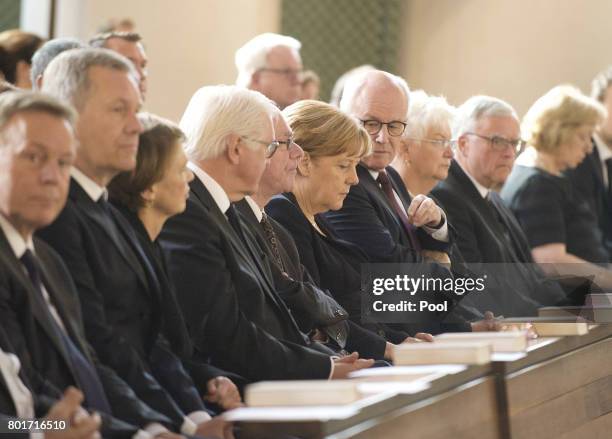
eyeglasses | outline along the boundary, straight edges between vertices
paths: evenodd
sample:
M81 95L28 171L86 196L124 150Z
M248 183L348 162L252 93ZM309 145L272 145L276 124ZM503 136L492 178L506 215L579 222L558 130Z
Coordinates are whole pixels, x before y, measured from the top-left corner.
M252 139L245 136L241 136L242 139L261 144L262 145L266 146L265 154L266 158L270 158L275 153L278 148L280 144L281 143L275 140L274 140L270 142L262 141L263 140Z
M387 131L389 135L394 137L402 135L405 129L407 124L403 122L399 121L382 122L377 120L360 120L365 130L371 135L375 135L379 133L383 126L383 125L387 125Z
M493 150L498 151L503 151L509 147L511 147L516 154L522 151L526 144L524 140L520 139L507 139L503 137L497 136L489 137L485 136L475 133L471 132L467 132L466 135L473 135L489 142Z
M301 79L303 75L304 71L303 69L296 69L286 68L282 69L278 68L261 68L256 71L270 72L281 75L291 79Z
M455 142L455 141L451 140L433 139L423 139L406 137L405 139L410 140L421 142L431 143L433 145L437 148L442 149L447 149L448 147L452 147Z

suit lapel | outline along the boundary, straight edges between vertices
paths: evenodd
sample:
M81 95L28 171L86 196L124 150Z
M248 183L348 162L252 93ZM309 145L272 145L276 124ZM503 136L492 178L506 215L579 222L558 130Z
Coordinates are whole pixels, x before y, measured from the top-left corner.
M268 270L264 270L257 257L258 253L248 238L244 241L239 238L236 232L231 226L208 191L200 180L197 178L190 183L190 187L195 196L205 207L209 211L220 228L228 238L233 248L239 255L243 261L250 267L250 271L260 279L264 291L276 306L280 307L279 302L272 292L275 289L273 281L268 277ZM241 225L245 233L249 233L246 224ZM243 215L239 215L239 220L242 216Z
M377 200L377 204L381 206L387 212L387 216L390 216L403 233L403 227L393 208L389 205L389 201L377 182L363 165L359 164L357 170L360 183L361 183L366 191Z
M63 341L58 336L55 328L53 324L49 319L51 317L48 310L43 308L44 297L37 297L41 294L34 288L30 279L25 272L20 261L16 257L2 230L0 230L0 251L10 272L18 279L19 283L25 290L28 297L27 301L30 306L33 315L35 319L61 354L68 366L71 367L69 356Z
M104 232L125 260L128 265L137 275L141 283L145 286L145 290L149 291L150 287L139 261L134 258L137 256L129 251L130 244L116 219L108 215L103 208L93 201L73 178L70 187L70 198L75 204L76 208L80 210L85 216L97 224ZM120 235L112 232L113 223ZM124 242L118 242L123 236ZM111 208L111 216L112 214L112 206Z

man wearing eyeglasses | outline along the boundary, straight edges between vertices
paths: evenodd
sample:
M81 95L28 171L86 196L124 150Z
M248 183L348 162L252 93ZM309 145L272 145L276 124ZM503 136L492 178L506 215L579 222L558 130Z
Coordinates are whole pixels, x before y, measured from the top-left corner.
M398 186L388 175L390 165L401 145L401 138L406 126L408 110L408 87L404 80L386 72L374 70L352 77L346 85L340 105L342 110L360 120L372 140L372 153L362 159L357 169L359 183L351 188L342 208L337 211L328 212L326 216L341 238L358 245L374 262L417 262L430 252L437 257L444 257L443 252L448 249L448 228L443 211L427 196L420 194L411 199L404 186Z
M501 296L493 297L493 293L488 292L486 299L491 301L486 306L497 314L512 315L535 312L538 304L554 305L562 302L564 295L557 284L546 281L534 264L526 237L513 215L503 203L495 189L503 185L511 171L516 157L525 144L520 137L520 126L515 110L507 103L499 99L486 96L474 96L458 108L452 131L456 144L455 157L451 163L448 177L432 190L432 194L443 206L456 232L456 244L463 259L468 263L482 263L497 264L495 278L506 287L500 288Z
M300 96L303 70L300 54L301 43L292 37L271 33L265 33L256 36L236 51L235 62L238 72L236 84L260 92L276 103L281 110L299 100Z

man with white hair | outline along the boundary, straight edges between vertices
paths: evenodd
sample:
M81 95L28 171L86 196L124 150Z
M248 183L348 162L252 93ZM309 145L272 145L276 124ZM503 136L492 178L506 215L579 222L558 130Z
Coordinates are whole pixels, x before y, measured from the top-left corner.
M278 147L271 118L275 108L273 103L260 93L234 86L202 87L195 93L187 107L180 124L187 137L185 146L190 168L195 174L185 212L170 219L160 235L162 245L169 257L169 269L195 345L196 356L203 359L210 357L213 363L253 381L276 379L320 379L345 377L349 371L370 366L371 362L350 356L334 361L329 354L315 350L317 345L309 343L298 327L279 295L284 292L276 290L269 260L258 245L252 233L242 220L233 204L256 192L268 160Z
M271 33L266 33L256 36L236 51L235 62L238 72L236 84L260 92L276 103L281 110L300 99L303 69L300 54L301 43L292 37Z
M431 254L438 258L449 247L448 230L444 213L431 199L421 193L411 198L404 186L399 186L388 176L388 172L394 172L389 166L401 146L401 137L406 126L408 111L409 88L403 79L383 71L371 70L350 77L345 87L340 106L341 110L358 118L370 135L373 147L371 154L363 158L357 168L359 183L351 188L340 210L329 212L325 215L341 238L357 245L369 256L370 260L378 262L414 262L423 260L424 255Z
M456 232L456 243L463 259L468 263L495 263L508 272L502 277L498 272L496 278L506 284L507 299L497 297L496 304L487 308L505 316L534 312L539 303L552 305L560 303L564 295L556 284L547 282L533 264L529 244L519 224L494 189L503 185L511 171L516 157L524 143L521 139L519 122L515 110L506 102L490 96L473 96L458 108L452 131L456 142L455 157L452 161L446 180L442 181L432 190L432 194L443 206Z

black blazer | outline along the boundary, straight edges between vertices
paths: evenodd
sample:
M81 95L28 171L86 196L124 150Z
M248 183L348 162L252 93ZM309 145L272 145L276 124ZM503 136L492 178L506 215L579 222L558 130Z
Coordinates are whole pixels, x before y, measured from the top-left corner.
M38 293L34 288L20 263L15 256L4 234L0 230L0 321L10 340L15 353L20 359L25 372L29 376L39 376L50 382L46 386L62 390L71 385L78 387L76 379L63 341L58 338L48 319L46 310L41 309L40 301L33 298ZM97 371L110 404L113 409L113 414L103 414L103 434L112 437L130 437L137 430L137 426L142 426L155 422L170 425L170 419L155 411L138 399L130 387L109 368L101 365L85 338L79 301L74 284L66 268L56 253L43 242L35 238L34 245L36 254L41 264L41 277L49 296L60 316L69 336L85 357L93 364ZM57 389L54 396L60 396Z
M591 211L595 213L598 219L599 227L604 238L604 244L612 261L612 195L604 183L599 152L593 139L593 151L585 158L581 164L574 169L569 170L565 172L574 186L578 191L581 197L589 204ZM612 178L611 174L608 178Z
M339 237L358 246L365 253L371 261L382 262L414 262L421 261L422 257L413 249L409 238L396 214L379 185L369 172L363 165L359 164L357 168L359 183L351 188L340 210L327 212L323 215L330 223ZM416 232L423 249L442 251L448 251L449 243L440 242L433 238L420 227ZM402 202L405 210L410 205L410 197L404 185L398 186L391 178L391 183ZM391 167L387 167L387 172L396 172Z
M185 212L167 220L159 239L168 258L170 274L196 350L196 360L211 359L213 364L243 376L249 380L327 378L331 370L331 361L329 356L310 349L304 336L300 331L275 289L267 254L254 244L255 239L246 225L241 224L246 240L240 239L201 181L197 178L190 183L191 189Z
M491 192L489 196L498 213L494 210L480 194L472 182L455 160L453 160L446 180L442 181L432 190L432 194L441 203L456 234L456 244L462 257L472 270L476 268L482 263L497 265L493 268L498 271L504 269L509 271L489 279L490 292L479 297L484 301L478 303L477 308L483 311L489 310L506 315L516 315L522 313L526 315L534 314L540 305L553 305L561 303L564 299L564 294L554 282L548 282L534 264L526 237L512 213L508 209L496 192ZM491 299L491 303L484 300Z
M164 319L163 324L163 332L169 342L162 344L170 349L154 349L150 356L150 364L158 381L167 389L177 388L175 382L180 379L178 388L189 388L190 376L196 385L201 395L208 393L207 382L216 377L225 376L231 379L239 388L243 388L246 382L244 378L215 367L208 363L193 360L193 345L188 331L170 279L166 260L158 240L152 242L143 224L136 214L120 203L114 202L116 208L128 222L147 259L153 268L163 294ZM197 402L181 401L185 398L200 398L197 392L176 392L170 392L181 406L195 406ZM176 368L182 369L183 364L188 369L189 375L183 371L176 373ZM172 354L167 351L173 352L181 359L182 363L175 361Z
M308 221L302 212L293 194L289 193L273 197L266 207L268 214L275 219L288 230L295 242L300 256L300 261L306 268L316 285L330 291L336 300L348 311L352 321L375 333L393 343L400 343L409 335L406 331L382 324L361 324L361 281L360 264L367 261L366 255L356 246L337 237L323 216L317 215L317 222L319 226L326 235L325 237L316 231Z
M79 184L72 178L67 204L58 217L51 225L37 233L58 252L67 265L78 290L88 340L103 363L113 368L132 388L140 398L153 408L171 418L175 429L179 430L184 420L184 414L204 409L203 402L192 396L196 391L177 358L172 359L161 334L164 318L170 315L165 310L169 302L165 298L156 276L124 218L108 203L108 210L92 200ZM150 354L166 351L165 360L174 362L173 369L182 376L171 381L172 385L168 387L161 385L149 359ZM167 326L176 327L182 322L168 322Z
M301 262L300 255L295 242L288 230L272 217L267 217L273 228L279 242L279 253L289 276L298 284L303 287L297 291L302 291L315 299L300 301L307 307L316 307L321 310L315 313L329 313L331 318L338 314L348 315L344 309L339 305L328 290L324 290L319 287ZM357 351L362 358L371 358L383 361L386 344L386 340L373 332L360 327L351 320L347 320L336 324L326 326L322 328L332 340L336 341L339 348L345 349L350 352ZM253 232L258 235L272 258L272 251L268 246L264 231L246 200L236 204L243 214L246 221L252 228ZM291 302L295 301L294 297L287 298L283 297L295 318L297 313ZM328 302L328 306L318 306L322 301ZM320 327L320 323L313 321L314 327ZM306 309L303 313L313 313Z

